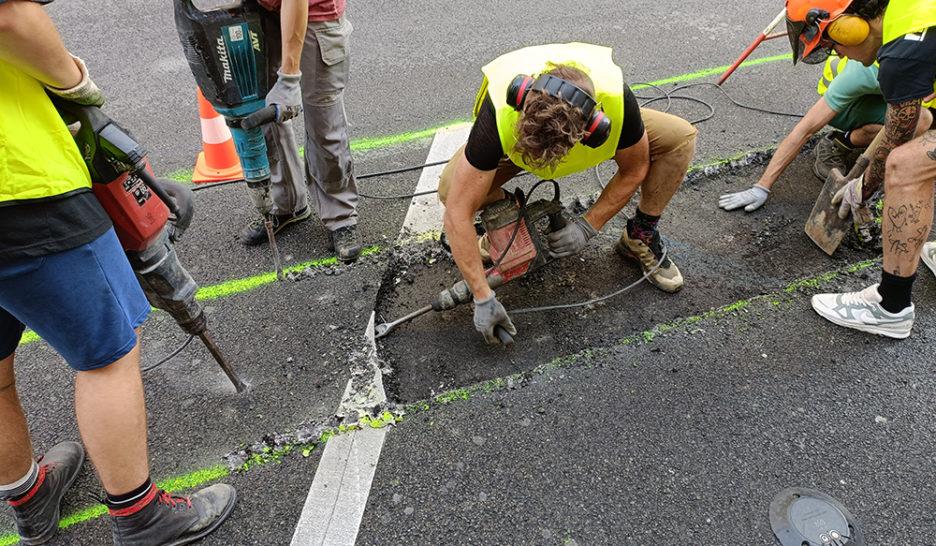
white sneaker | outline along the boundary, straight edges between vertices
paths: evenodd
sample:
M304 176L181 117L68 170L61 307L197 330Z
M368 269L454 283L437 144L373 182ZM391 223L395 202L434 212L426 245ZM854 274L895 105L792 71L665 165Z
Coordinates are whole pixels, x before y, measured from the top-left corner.
M820 294L812 296L812 306L819 315L836 324L841 326L897 339L904 339L910 335L915 315L915 309L913 304L899 313L894 314L887 311L880 305L882 299L878 291L878 283L861 291L838 294Z
M936 275L936 242L928 242L923 245L921 253L921 259L929 268Z

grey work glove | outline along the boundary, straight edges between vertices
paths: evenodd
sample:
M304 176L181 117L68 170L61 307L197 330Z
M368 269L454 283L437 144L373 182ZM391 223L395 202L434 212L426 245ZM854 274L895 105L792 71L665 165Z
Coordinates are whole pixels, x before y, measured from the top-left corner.
M102 106L104 102L104 97L101 91L94 82L90 79L87 68L83 60L73 55L72 58L79 69L82 77L80 82L76 86L66 89L62 89L46 86L49 91L69 101L88 106Z
M301 73L291 74L284 74L281 70L277 72L278 76L278 80L270 90L267 95L265 101L267 106L273 105L277 106L277 122L283 122L299 115L302 110L302 100L300 84Z
M838 217L844 220L851 214L855 231L861 244L868 244L873 242L876 229L874 222L874 215L870 202L862 202L863 188L863 175L846 183L833 197L831 201L832 205L838 205ZM832 169L831 175L841 182L845 178L838 169Z
M765 203L769 196L770 192L768 189L758 185L754 185L749 189L739 192L724 194L719 197L719 207L727 211L734 210L743 207L746 212L751 212L759 208Z
M548 234L547 239L551 258L561 258L573 255L582 251L589 240L599 234L584 217L576 217L573 221L569 223L563 228L559 230Z
M482 301L474 300L474 323L476 330L482 334L488 344L495 344L499 343L499 339L495 332L495 327L499 325L512 335L516 335L517 331L515 327L502 304L496 300L496 295L492 292L490 297Z

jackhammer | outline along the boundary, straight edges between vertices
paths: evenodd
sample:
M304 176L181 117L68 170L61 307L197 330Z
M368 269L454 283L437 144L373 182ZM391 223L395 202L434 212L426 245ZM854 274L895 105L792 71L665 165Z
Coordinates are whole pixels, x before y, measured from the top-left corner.
M277 20L253 0L174 0L175 22L184 53L197 84L205 97L230 126L250 198L258 211L266 211L263 218L273 257L278 279L283 280L283 272L272 224L270 195L271 173L262 125L278 118L276 106L265 106L265 96L276 80L276 66L270 66L268 59L280 57L280 31Z
M173 182L155 178L143 147L130 134L96 107L76 104L49 94L67 124L80 123L75 139L93 181L92 190L113 223L117 235L140 284L151 305L168 313L187 334L200 338L239 393L247 388L221 352L208 331L204 310L195 298L198 286L179 261L174 247L190 224L194 213L192 190Z
M517 188L511 197L496 201L483 209L480 214L481 226L488 239L490 256L496 261L486 272L487 284L494 289L551 263L545 236L566 226L558 183L553 180L543 180L533 186L528 194ZM461 279L451 287L439 293L430 304L394 321L378 324L375 328L375 338L381 338L387 335L397 326L431 311L441 312L453 309L459 305L472 301L473 296L466 282ZM543 199L527 204L528 195L544 182L550 182L555 192L551 200ZM513 337L503 328L497 325L495 332L502 344L508 346L513 343Z

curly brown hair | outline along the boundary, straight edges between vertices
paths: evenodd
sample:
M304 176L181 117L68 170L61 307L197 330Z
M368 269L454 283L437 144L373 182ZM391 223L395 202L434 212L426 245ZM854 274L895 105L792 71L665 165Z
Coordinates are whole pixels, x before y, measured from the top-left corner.
M554 168L584 136L586 119L581 109L574 107L567 102L538 91L530 91L524 103L524 107L515 127L517 140L513 150L521 155L523 162L534 168ZM594 95L594 84L585 72L573 66L567 65L554 65L544 74L550 74L574 84L591 95Z

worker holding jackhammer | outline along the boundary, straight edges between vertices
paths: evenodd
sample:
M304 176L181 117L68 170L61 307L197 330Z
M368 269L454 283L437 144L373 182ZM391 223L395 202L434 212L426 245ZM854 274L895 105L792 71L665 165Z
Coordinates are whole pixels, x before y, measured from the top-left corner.
M362 250L356 235L358 192L354 176L344 99L344 93L350 66L348 43L353 28L344 15L346 0L308 0L307 15L301 15L289 5L300 0L257 0L265 9L281 11L281 21L287 19L283 14L291 12L291 17L307 17L308 21L300 41L301 53L295 49L283 56L283 71L295 72L294 80L295 104L301 103L306 134L304 160L300 157L291 120L268 125L266 131L268 153L271 170L270 208L260 212L271 216L274 233L311 218L313 208L327 230L329 246L343 262L354 262ZM240 241L246 245L259 245L268 239L262 219L256 219L241 232Z
M91 191L90 174L70 133L46 92L83 105L102 105L103 97L82 61L68 53L40 3L27 0L0 0L0 498L10 504L22 544L39 544L50 540L58 529L61 500L81 470L85 455L82 444L71 441L58 443L36 461L25 417L14 383L14 357L26 325L45 340L75 369L75 404L79 431L106 493L103 502L109 510L114 542L120 545L186 544L210 533L224 521L234 508L235 490L221 483L201 490L189 497L173 496L155 486L149 478L146 415L140 369L139 329L150 309L109 219Z
M936 180L936 131L930 130L914 138L922 110L921 101L933 98L936 87L936 0L787 0L787 22L795 62L820 63L833 51L870 67L877 59L879 66L878 78L887 107L883 140L866 171L856 179L850 180L836 198L855 219L866 217L872 195L883 186L883 268L880 282L858 292L839 294L821 294L813 297L812 304L818 314L837 325L894 338L905 338L910 335L915 315L911 292L920 258L936 272L936 244L926 242L932 226L934 191Z
M474 297L474 325L489 343L496 343L495 327L500 326L513 335L516 331L506 311L487 282L481 254L485 240L478 241L472 221L476 211L506 196L501 186L524 170L542 179L556 179L594 167L612 157L619 167L595 203L585 214L548 236L550 256L557 258L578 254L625 205L640 188L640 202L616 246L617 253L637 261L650 282L667 293L682 289L683 276L667 252L657 226L663 211L681 184L694 154L696 129L682 118L641 107L624 81L621 69L613 62L611 49L591 44L573 43L528 47L498 57L482 68L484 79L476 101L473 126L467 142L446 165L439 181L439 198L445 206L444 227L456 263Z
M846 57L829 56L818 84L819 99L779 145L761 178L748 190L721 195L718 206L727 211L743 208L747 212L755 211L767 201L771 189L810 138L828 124L834 130L819 140L815 149L814 173L824 183L832 169L837 168L840 172L847 173L860 155L883 127L887 105L881 93L877 64L867 67L856 61L849 62ZM934 117L925 107L921 112L914 136L922 135L931 125Z

